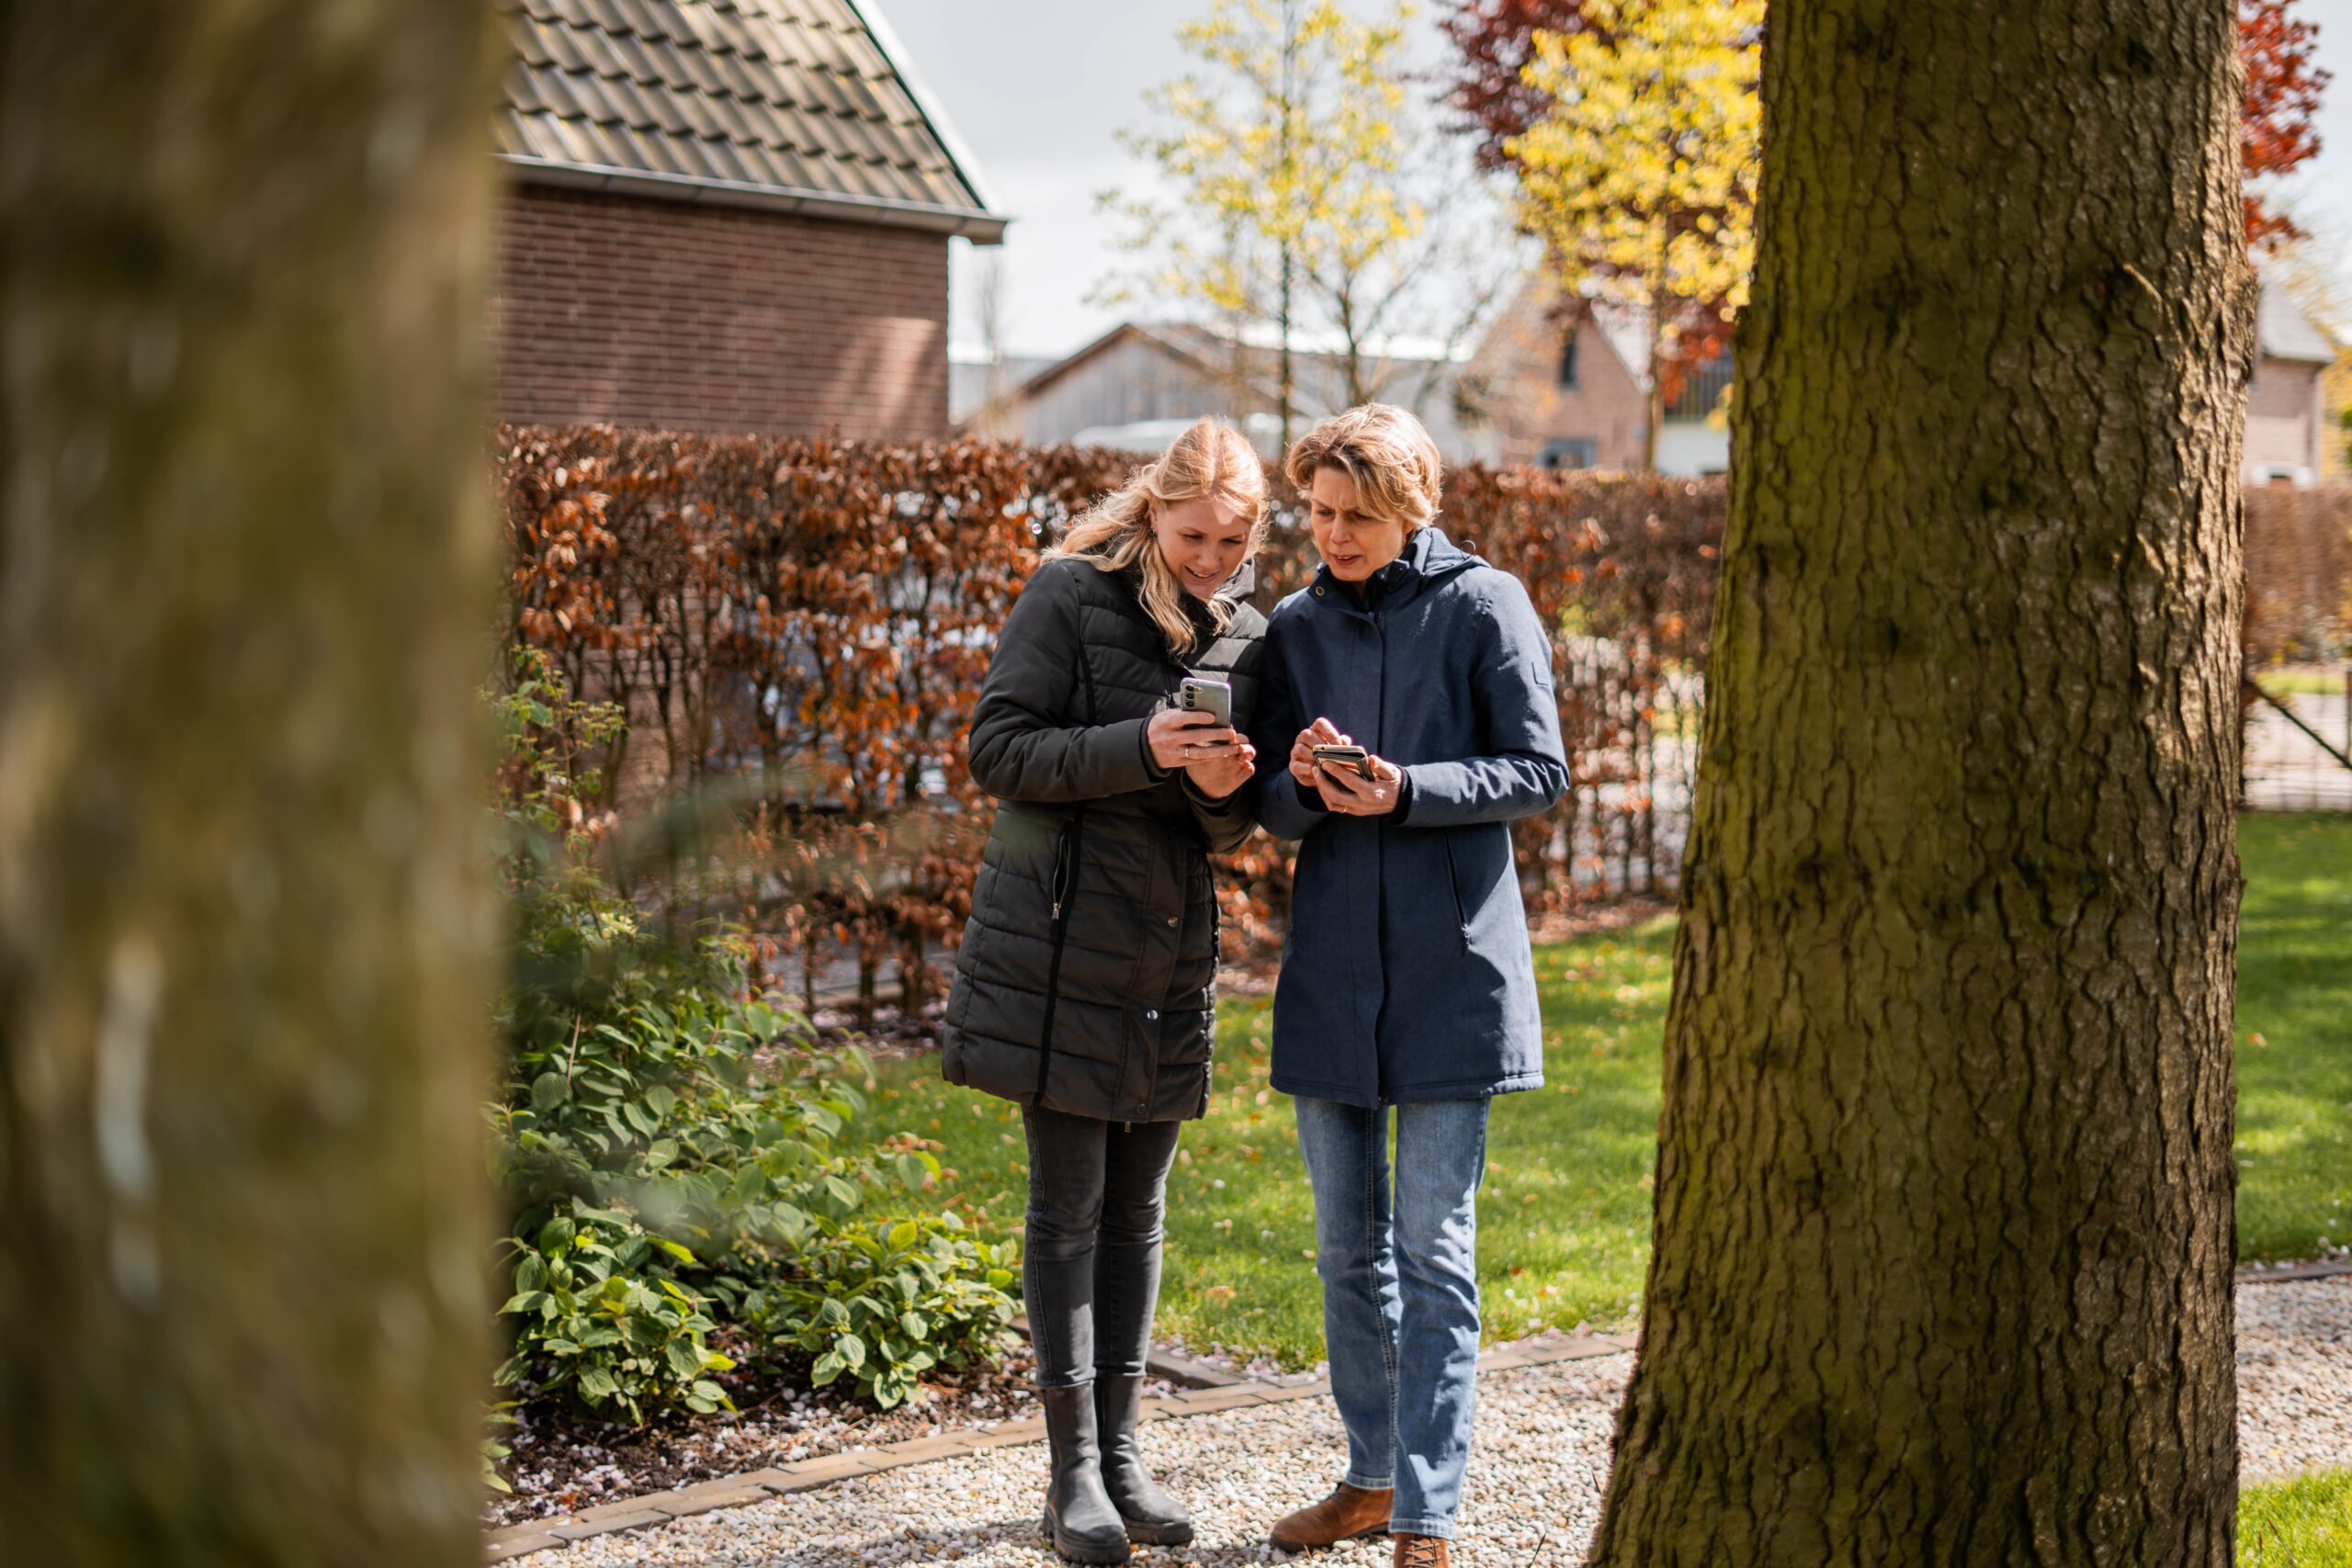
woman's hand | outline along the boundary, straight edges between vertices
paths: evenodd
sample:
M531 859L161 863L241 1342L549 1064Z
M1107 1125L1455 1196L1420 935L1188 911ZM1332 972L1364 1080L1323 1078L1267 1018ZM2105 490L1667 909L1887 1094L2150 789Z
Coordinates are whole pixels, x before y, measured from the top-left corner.
M1325 717L1320 716L1296 735L1290 757L1290 772L1302 786L1318 789L1328 809L1342 814L1365 816L1385 815L1396 810L1401 793L1403 773L1396 765L1374 755L1367 759L1375 777L1366 781L1351 767L1326 768L1315 761L1313 751L1316 746L1351 745L1353 740Z
M1236 737L1230 746L1215 746L1197 751L1194 759L1185 764L1185 771L1196 788L1210 799L1223 799L1231 795L1254 775L1257 753L1247 739ZM1211 734L1232 734L1218 729Z
M1326 783L1322 792L1326 806L1335 813L1358 816L1378 816L1395 812L1401 795L1403 773L1397 766L1375 755L1366 759L1375 776L1366 781L1351 767L1323 769Z
M1153 764L1164 772L1187 769L1224 750L1247 745L1234 730L1218 723L1212 715L1170 707L1157 714L1148 723L1147 742Z
M1366 781L1351 767L1323 767L1313 759L1314 747L1354 744L1326 717L1319 717L1296 736L1290 760L1291 773L1301 784L1319 788L1325 806L1335 813L1361 816L1385 815L1396 811L1402 791L1403 772L1394 764L1374 755L1366 757L1374 777Z
M1352 743L1327 718L1318 716L1311 725L1300 731L1295 739L1289 761L1290 773L1302 787L1320 789L1324 772L1313 757L1314 747L1320 745L1340 745Z

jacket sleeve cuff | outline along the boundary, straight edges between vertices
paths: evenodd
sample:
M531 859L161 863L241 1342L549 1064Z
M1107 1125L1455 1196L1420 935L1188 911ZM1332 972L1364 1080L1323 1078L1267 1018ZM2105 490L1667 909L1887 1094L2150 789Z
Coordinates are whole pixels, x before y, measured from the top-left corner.
M1180 773L1182 790L1191 800L1206 808L1213 810L1229 809L1245 801L1250 784L1247 779L1233 791L1223 796L1211 795L1200 788L1188 770L1182 770Z
M1410 771L1400 769L1399 793L1396 805L1391 815L1393 823L1401 826L1407 824L1415 798L1415 788L1413 776Z
M1285 767L1262 781L1256 807L1259 823L1278 839L1298 840L1323 823L1328 809L1317 792L1302 789Z

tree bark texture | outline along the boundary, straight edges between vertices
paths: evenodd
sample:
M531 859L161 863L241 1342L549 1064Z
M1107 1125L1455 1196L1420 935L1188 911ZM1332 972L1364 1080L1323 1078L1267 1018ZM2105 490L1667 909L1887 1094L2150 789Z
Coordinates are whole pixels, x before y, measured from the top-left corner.
M484 474L481 305L495 175L488 140L495 38L480 0L82 0L0 10L0 1555L40 1566L420 1564L478 1561L479 1423L487 1378L486 1199L477 1107L487 1080L477 704L495 570Z
M2232 1087L2240 434L2253 300L2240 220L2233 7L2224 0L1775 0L1767 22L1758 278L1740 331L1733 492L1667 1043L1656 1228L1643 1337L1593 1562L1632 1565L2229 1564L2234 1512Z

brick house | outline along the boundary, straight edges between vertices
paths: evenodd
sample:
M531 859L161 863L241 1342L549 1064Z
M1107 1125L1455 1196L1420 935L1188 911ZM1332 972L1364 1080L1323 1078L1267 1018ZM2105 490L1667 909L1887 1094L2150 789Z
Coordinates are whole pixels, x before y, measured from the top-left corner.
M1463 379L1475 391L1491 458L1501 464L1634 469L1641 461L1647 342L1642 313L1591 300L1563 307L1555 289L1533 281L1511 301L1474 355ZM2259 302L2257 368L2249 388L2245 442L2245 483L2303 486L2337 480L2335 461L2343 438L2324 381L2340 351L2282 287L2265 283ZM1727 357L1702 363L1666 410L1657 452L1658 471L1671 475L1719 474L1729 467L1728 430L1713 414L1731 372Z
M2282 484L2302 487L2338 479L2332 450L2344 435L2332 415L2325 378L2338 357L2338 348L2311 319L2284 287L2267 282L2262 286L2257 321L2258 350L2254 376L2248 386L2244 455L2244 481L2248 484Z
M597 423L711 432L934 438L949 432L947 323L950 239L999 244L1007 220L993 212L969 157L920 86L874 0L502 0L502 18L514 51L497 125L497 154L506 175L493 320L500 417L525 423Z
M1563 301L1556 288L1539 276L1529 281L1507 305L1473 355L1463 378L1477 409L1489 460L1508 466L1633 470L1641 468L1647 413L1648 324L1642 311L1596 300ZM1687 476L1724 472L1728 465L1728 432L1713 414L1730 370L1726 360L1704 364L1689 377L1662 423L1656 457L1660 473Z

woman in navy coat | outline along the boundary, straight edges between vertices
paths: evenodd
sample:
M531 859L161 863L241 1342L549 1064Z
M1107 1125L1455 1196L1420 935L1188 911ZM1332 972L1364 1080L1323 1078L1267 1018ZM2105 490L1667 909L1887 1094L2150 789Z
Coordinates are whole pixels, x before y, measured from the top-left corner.
M1350 1447L1347 1474L1330 1496L1279 1522L1273 1541L1290 1551L1390 1529L1398 1564L1444 1564L1468 1453L1478 1338L1474 1211L1491 1097L1542 1085L1542 1035L1532 964L1508 823L1549 808L1567 787L1547 634L1517 579L1453 545L1435 525L1442 466L1426 431L1406 411L1374 403L1323 422L1288 454L1286 475L1306 496L1321 569L1269 617L1257 723L1259 821L1276 836L1301 841L1274 1014L1272 1085L1295 1097L1301 1147L1314 1188L1330 1371ZM1369 775L1314 760L1317 745L1354 743L1367 750ZM1393 1174L1386 1151L1392 1112L1397 1139Z

